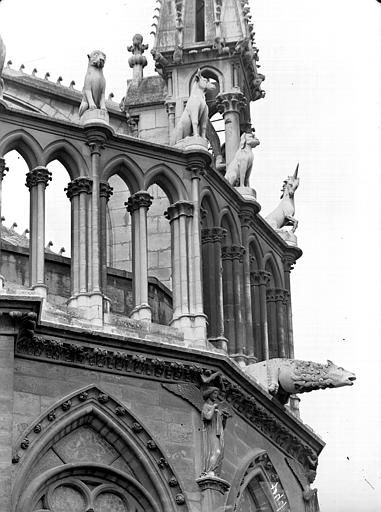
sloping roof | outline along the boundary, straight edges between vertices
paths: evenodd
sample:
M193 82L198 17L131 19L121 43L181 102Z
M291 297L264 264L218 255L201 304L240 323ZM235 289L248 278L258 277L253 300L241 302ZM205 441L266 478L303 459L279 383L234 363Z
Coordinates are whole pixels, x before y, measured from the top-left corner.
M159 76L149 76L143 78L140 82L136 83L132 81L128 81L128 87L125 104L127 106L149 105L153 103L164 103L167 92L164 80Z

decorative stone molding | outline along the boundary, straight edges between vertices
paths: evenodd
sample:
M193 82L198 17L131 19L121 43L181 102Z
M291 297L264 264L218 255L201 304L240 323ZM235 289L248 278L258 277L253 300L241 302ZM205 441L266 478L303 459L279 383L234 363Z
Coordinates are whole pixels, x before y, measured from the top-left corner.
M230 488L230 483L216 476L204 476L196 480L196 482L200 488L202 492L207 490L211 490L216 491L224 495Z
M262 285L267 286L269 283L271 278L271 274L269 272L262 270L257 271L251 272L250 277L252 287L253 286L260 286Z
M194 364L182 363L151 356L147 356L125 351L113 350L106 348L102 349L35 335L34 330L37 315L33 313L22 318L15 350L16 356L58 364L69 364L74 367L106 372L153 380L172 382L176 381L182 386L193 384L198 393L202 382L201 375L210 373L210 369ZM279 418L261 404L256 398L245 391L238 385L226 377L222 377L222 389L219 395L219 400L224 401L238 414L290 456L298 460L307 470L317 466L317 453L284 424L283 420ZM78 400L85 401L89 399L88 390L82 390L78 395ZM55 409L46 414L48 421L54 421L59 410ZM137 433L142 427L136 420L131 427ZM166 388L183 398L183 394L172 389ZM30 434L22 436L30 438Z
M106 198L107 203L113 194L113 187L111 187L108 183L104 182L100 182L100 197L102 197Z
M237 91L222 93L218 94L216 98L218 111L223 115L229 112L235 112L239 113L243 109L244 109L246 105L246 101L245 97L241 91L237 90Z
M127 202L125 202L125 206L127 207L127 211L131 214L135 211L141 208L148 208L152 205L153 198L148 192L144 191L139 191L129 197Z
M205 155L199 152L200 153L188 153L187 156L186 170L192 173L192 178L196 178L200 179L205 173L206 167L209 162L210 164L210 159L209 154Z
M179 201L169 206L167 210L164 214L171 224L171 222L177 219L181 216L192 217L193 213L194 206L191 202L183 201Z
M225 237L227 232L227 230L223 228L217 227L214 227L210 228L203 228L201 231L201 240L203 244L210 243L221 243Z
M26 187L30 189L38 185L38 183L42 183L46 188L52 179L52 174L47 168L42 166L39 166L34 169L26 174Z
M147 65L147 60L145 56L143 56L144 51L148 49L148 45L143 43L143 36L140 34L135 34L133 37L133 44L127 47L128 52L132 52L132 56L128 60L129 65L132 69L137 65L144 67Z
M68 186L64 189L68 198L71 200L73 197L82 193L90 194L92 190L92 180L88 178L84 177L75 178L75 179L68 183Z

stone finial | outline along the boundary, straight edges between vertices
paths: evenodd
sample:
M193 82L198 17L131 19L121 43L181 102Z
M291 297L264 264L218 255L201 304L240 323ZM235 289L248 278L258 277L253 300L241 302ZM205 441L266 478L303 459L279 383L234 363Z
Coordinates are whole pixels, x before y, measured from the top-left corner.
M35 77L38 70L36 69L38 68L34 68L32 71L32 76Z
M30 232L28 228L27 228L23 231L22 236L26 237Z
M24 72L25 66L24 64L21 64L19 70L20 72Z
M62 256L64 252L66 252L65 248L63 247L62 246L59 252L59 256L60 254Z
M14 221L10 228L10 230L15 231L15 228L19 225L15 222Z
M76 84L74 80L73 79L70 83L69 87L70 89L74 89L75 84Z
M56 85L61 85L61 83L63 79L61 76L59 76L56 82Z
M50 76L50 73L48 72L46 72L44 78L44 80L49 80Z
M87 111L95 110L107 112L105 100L105 88L106 84L103 72L103 68L106 60L106 56L102 51L94 50L88 57L88 66L84 82L82 100L79 109L79 115L80 117Z
M143 44L143 36L140 34L135 34L133 38L133 44L127 47L127 50L133 54L128 60L130 68L133 68L133 82L140 82L143 77L143 69L147 64L147 60L145 56L143 56L144 51L148 49L148 45Z
M114 95L114 94L115 93L111 92L108 97L109 102L110 101L113 101Z
M51 247L54 245L52 241L49 241L46 247L46 251L47 250L51 251Z
M8 60L6 64L6 68L10 68L13 63L11 60Z
M4 66L6 53L6 47L0 35L0 101L3 97L4 86L4 82L2 78L1 79Z

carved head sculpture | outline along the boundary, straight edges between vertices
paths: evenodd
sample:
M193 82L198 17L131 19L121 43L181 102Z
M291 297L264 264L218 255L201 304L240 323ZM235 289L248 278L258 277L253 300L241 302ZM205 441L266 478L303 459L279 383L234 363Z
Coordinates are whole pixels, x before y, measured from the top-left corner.
M329 383L328 387L335 387L352 386L356 378L355 374L346 370L343 368L338 366L331 361L327 359L326 371L327 369L327 376Z
M295 192L299 185L298 171L299 167L299 162L293 175L288 177L283 183L281 199L286 195L286 196L293 197Z
M260 142L256 137L254 132L250 132L248 133L244 132L241 136L240 141L240 148L243 149L247 146L254 148L260 144Z
M95 50L88 55L89 62L89 66L92 66L98 68L103 68L105 64L106 59L106 55L101 51L99 50Z
M214 401L217 397L219 392L219 388L214 386L210 386L203 391L202 395L204 400L206 400L209 398L213 399Z
M200 70L199 68L195 76L195 82L200 89L204 91L209 90L215 89L215 84L213 83L207 78L202 75Z

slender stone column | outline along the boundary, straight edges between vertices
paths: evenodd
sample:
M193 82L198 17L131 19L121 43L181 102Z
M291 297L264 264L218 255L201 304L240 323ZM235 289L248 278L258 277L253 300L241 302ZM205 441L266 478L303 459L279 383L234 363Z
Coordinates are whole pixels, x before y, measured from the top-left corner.
M168 130L169 142L170 144L174 144L175 132L175 112L176 102L171 99L169 99L165 102L168 119Z
M236 342L235 325L234 302L233 268L233 257L232 248L226 245L222 250L221 256L222 260L223 284L223 303L224 325L224 333L228 341L228 351L230 355L236 353Z
M221 253L221 247L222 241L226 234L226 230L219 227L213 227L211 228L206 228L202 230L203 257L203 276L204 304L205 312L208 318L208 340L218 348L227 350L227 341L224 335L224 322L223 303Z
M246 106L246 99L238 87L231 91L219 94L216 99L219 111L223 115L225 126L225 137L226 159L226 166L228 166L233 159L237 150L238 150L240 142L240 111Z
M69 183L66 189L66 193L71 202L72 227L71 254L71 296L70 303L74 297L88 293L88 255L88 226L89 222L88 215L88 203L92 188L92 182L89 178L83 177L75 179Z
M2 185L3 179L6 173L9 169L6 165L5 159L0 157L0 267L2 262L1 253L1 236L2 216ZM0 271L0 292L4 287L4 278Z
M113 189L108 183L102 182L100 184L100 227L101 249L100 253L101 257L101 289L104 294L106 294L107 286L107 204L109 200L113 193Z
M254 211L248 208L243 207L239 216L241 223L242 241L244 250L243 257L243 293L245 316L245 337L246 339L245 354L252 359L254 358L254 349L255 345L253 324L252 307L250 272L250 252L248 236L249 236L250 224L253 219Z
M244 247L236 245L232 245L232 252L233 276L234 302L234 316L235 328L236 350L235 356L240 363L245 359L241 357L245 355L246 343L245 312L243 296L243 259L246 251Z
M269 358L279 357L277 338L277 327L276 304L276 293L275 289L269 288L266 291L267 313L268 330L269 348Z
M139 191L128 198L127 209L132 218L132 245L133 257L132 261L133 269L133 285L134 307L130 317L138 320L151 321L152 317L151 309L148 302L148 260L147 253L148 249L147 240L147 212L152 202L153 198L147 191Z
M285 287L288 292L288 299L286 308L287 322L287 333L288 355L289 358L294 358L293 326L292 316L291 293L290 273L295 263L295 259L292 255L288 256L288 255L283 258L284 269L284 273Z
M278 352L278 357L285 358L286 356L286 340L285 319L286 321L284 306L286 300L287 302L287 290L281 289L276 289L275 292L276 314L276 325Z
M259 288L260 317L260 322L261 344L262 352L261 357L265 360L269 359L269 346L268 327L267 308L267 304L266 293L267 287L270 281L270 273L260 270L252 273L252 282L254 286Z
M30 193L30 243L29 254L30 276L30 287L37 291L41 296L46 297L47 293L47 288L45 284L44 268L45 258L45 190L51 180L51 174L46 167L39 166L26 174L26 185L29 189Z

